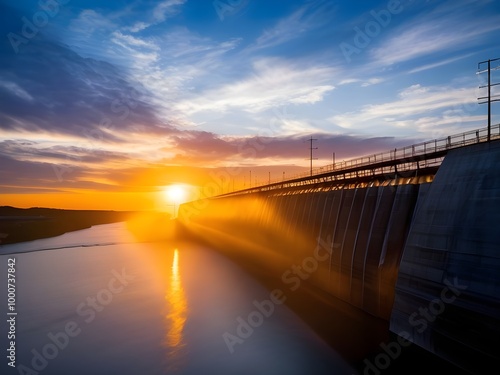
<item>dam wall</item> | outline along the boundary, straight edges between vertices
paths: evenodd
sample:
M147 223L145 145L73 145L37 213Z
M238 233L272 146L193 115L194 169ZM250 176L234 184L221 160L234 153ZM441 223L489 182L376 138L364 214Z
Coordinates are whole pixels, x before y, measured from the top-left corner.
M415 213L399 269L395 293L395 299L390 321L390 330L398 334L405 333L415 343L463 368L476 372L489 373L498 366L500 354L500 142L492 142L450 151L445 159L427 193Z
M298 279L389 323L390 331L407 339L430 352L472 373L479 373L500 361L500 140L451 150L435 175L425 179L400 178L359 186L302 187L220 197L183 204L179 211L179 221L188 231L216 248L235 254L282 279L283 284L294 285Z
M197 210L187 205L181 205L179 216L196 235L204 238L214 246L245 250L250 257L254 255L263 266L271 268L280 275L287 269L295 265L306 269L307 276L303 277L297 270L298 277L307 278L308 283L375 316L389 320L393 303L398 267L417 202L428 191L429 183L378 186L322 191L311 189L299 189L280 194L250 194L244 197L236 196L210 200L205 208ZM292 283L295 274L284 278L284 282ZM320 253L321 259L310 260Z

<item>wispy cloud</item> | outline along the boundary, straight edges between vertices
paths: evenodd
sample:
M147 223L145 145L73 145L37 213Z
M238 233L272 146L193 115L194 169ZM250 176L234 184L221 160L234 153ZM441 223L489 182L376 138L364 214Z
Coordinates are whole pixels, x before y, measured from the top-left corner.
M163 0L152 9L150 17L145 17L145 20L137 21L131 26L127 26L122 29L133 33L137 33L142 31L150 27L150 26L158 24L170 18L174 17L180 13L182 5L186 3L187 0Z
M83 9L76 17L70 21L66 32L60 35L63 42L75 51L86 56L97 57L102 57L107 51L103 47L103 42L108 40L110 34L119 28L119 24L111 18L91 9Z
M166 0L157 5L153 11L154 19L158 22L162 22L169 18L174 16L180 12L180 6L184 4L187 0Z
M356 78L347 78L342 80L337 84L340 86L347 85L355 83L357 83L361 82L361 80Z
M261 48L268 48L286 42L299 36L303 32L307 30L310 26L304 18L304 14L307 9L303 7L285 19L281 21L274 27L265 31L256 41L255 44L254 49Z
M111 41L125 48L130 49L130 47L146 48L156 50L160 49L158 45L150 41L147 41L143 39L122 33L121 31L116 31L111 34Z
M438 53L442 54L451 51L460 50L465 46L469 46L476 41L480 42L484 35L500 30L500 16L492 16L476 20L469 20L465 14L452 14L447 19L437 18L432 14L425 14L392 30L392 35L379 46L371 51L371 57L376 65L389 65L416 59L425 56Z
M375 78L371 78L365 81L361 84L361 87L366 87L378 84L384 82L384 79L382 78L373 77Z
M140 83L152 94L150 101L157 109L162 118L182 126L183 121L180 117L185 117L183 113L179 113L177 103L190 95L194 90L194 82L203 87L204 85L213 86L214 72L228 71L228 64L227 55L239 45L240 40L234 39L218 42L191 32L185 28L176 28L162 36L161 41L156 39L140 42L141 38L133 38L134 45L127 44L131 78Z
M145 29L151 25L147 23L142 21L140 21L135 23L134 24L134 25L130 27L125 27L124 29L129 31L133 33L136 33Z
M415 132L428 133L432 122L434 127L442 125L455 125L454 130L468 122L475 122L478 118L462 108L476 104L476 89L467 87L458 88L435 86L426 87L416 84L401 91L396 100L376 105L364 105L360 111L346 113L334 116L330 119L333 123L348 129L365 129L375 126L390 128L407 128Z
M307 67L297 66L289 62L276 59L259 59L253 65L253 74L246 78L213 90L208 90L188 100L179 103L179 108L183 113L191 114L203 111L211 111L222 112L232 108L237 108L249 112L258 112L285 104L312 104L323 100L324 96L335 88L331 83L335 72L334 68L323 66L311 66Z
M330 22L333 16L332 3L329 1L312 1L298 9L288 16L280 20L272 27L264 31L249 48L247 52L273 47L290 41L300 37L313 29L323 26L326 22Z
M17 83L0 79L0 88L7 90L11 93L22 99L30 102L34 100L34 98L24 89Z
M407 73L412 74L436 68L442 66L447 65L460 60L464 59L473 55L472 53L468 53L470 54L465 54L451 58L445 59L434 63L423 65L413 69Z

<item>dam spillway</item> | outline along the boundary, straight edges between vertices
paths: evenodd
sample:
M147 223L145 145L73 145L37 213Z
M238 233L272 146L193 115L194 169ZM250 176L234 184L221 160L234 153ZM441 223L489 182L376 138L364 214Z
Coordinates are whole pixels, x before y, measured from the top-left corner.
M500 217L500 140L449 150L436 173L410 177L391 176L360 184L320 184L305 186L299 184L280 189L262 189L244 194L234 194L182 205L179 214L179 220L187 230L215 246L239 253L281 278L284 284L299 285L299 279L367 313L388 321L392 332L401 335L430 352L472 373L480 372L500 360L500 237L497 230Z
M224 243L229 247L241 247L243 251L252 252L254 248L264 251L273 258L278 258L281 269L304 262L318 246L330 254L329 259L318 263L318 269L311 273L307 281L319 288L371 314L388 320L390 316L398 267L407 235L418 199L428 191L429 183L379 186L316 192L299 190L265 197L262 193L243 197L228 197L212 201L207 208L199 211L199 215L189 217L188 227L197 235L214 245Z

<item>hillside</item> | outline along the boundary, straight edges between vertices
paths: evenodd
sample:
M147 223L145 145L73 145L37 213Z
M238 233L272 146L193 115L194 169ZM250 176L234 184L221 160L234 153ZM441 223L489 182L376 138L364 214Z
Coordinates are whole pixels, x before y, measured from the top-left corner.
M63 234L67 232L88 228L94 225L125 221L129 219L136 212L124 211L77 210L69 210L46 208L34 208L24 209L7 206L2 206L0 209L0 245L51 237Z

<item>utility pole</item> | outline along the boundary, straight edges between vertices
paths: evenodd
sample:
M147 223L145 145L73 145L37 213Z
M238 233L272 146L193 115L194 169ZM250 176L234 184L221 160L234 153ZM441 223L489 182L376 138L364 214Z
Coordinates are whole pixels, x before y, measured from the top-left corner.
M269 173L268 178L268 183L270 186L271 182L271 179L270 172L267 173Z
M252 181L252 174L251 170L249 171L250 175L249 177L250 177L249 181L250 187L251 189L252 185L251 183Z
M312 138L312 135L310 139L309 138L310 145L309 150L310 148L310 174L312 177L312 170L313 160L317 160L317 158L313 158L313 150L317 150L319 148L315 147L313 149L313 141L317 141L317 139Z
M336 169L335 168L335 152L333 152L332 157L333 164L332 166L332 170Z
M494 62L500 60L500 58L491 59L483 61L478 64L478 70L477 75L482 73L487 72L488 76L488 84L485 86L480 86L479 88L488 88L488 95L483 97L478 98L478 100L484 100L478 104L483 104L488 103L488 132L487 137L488 143L491 139L491 103L494 102L500 101L500 98L492 100L491 91L491 87L494 86L500 85L500 83L496 83L492 84L491 81L491 62ZM480 71L481 65L486 64L487 62L487 70ZM500 69L499 65L492 70L496 70ZM495 95L493 98L500 96L500 95Z

